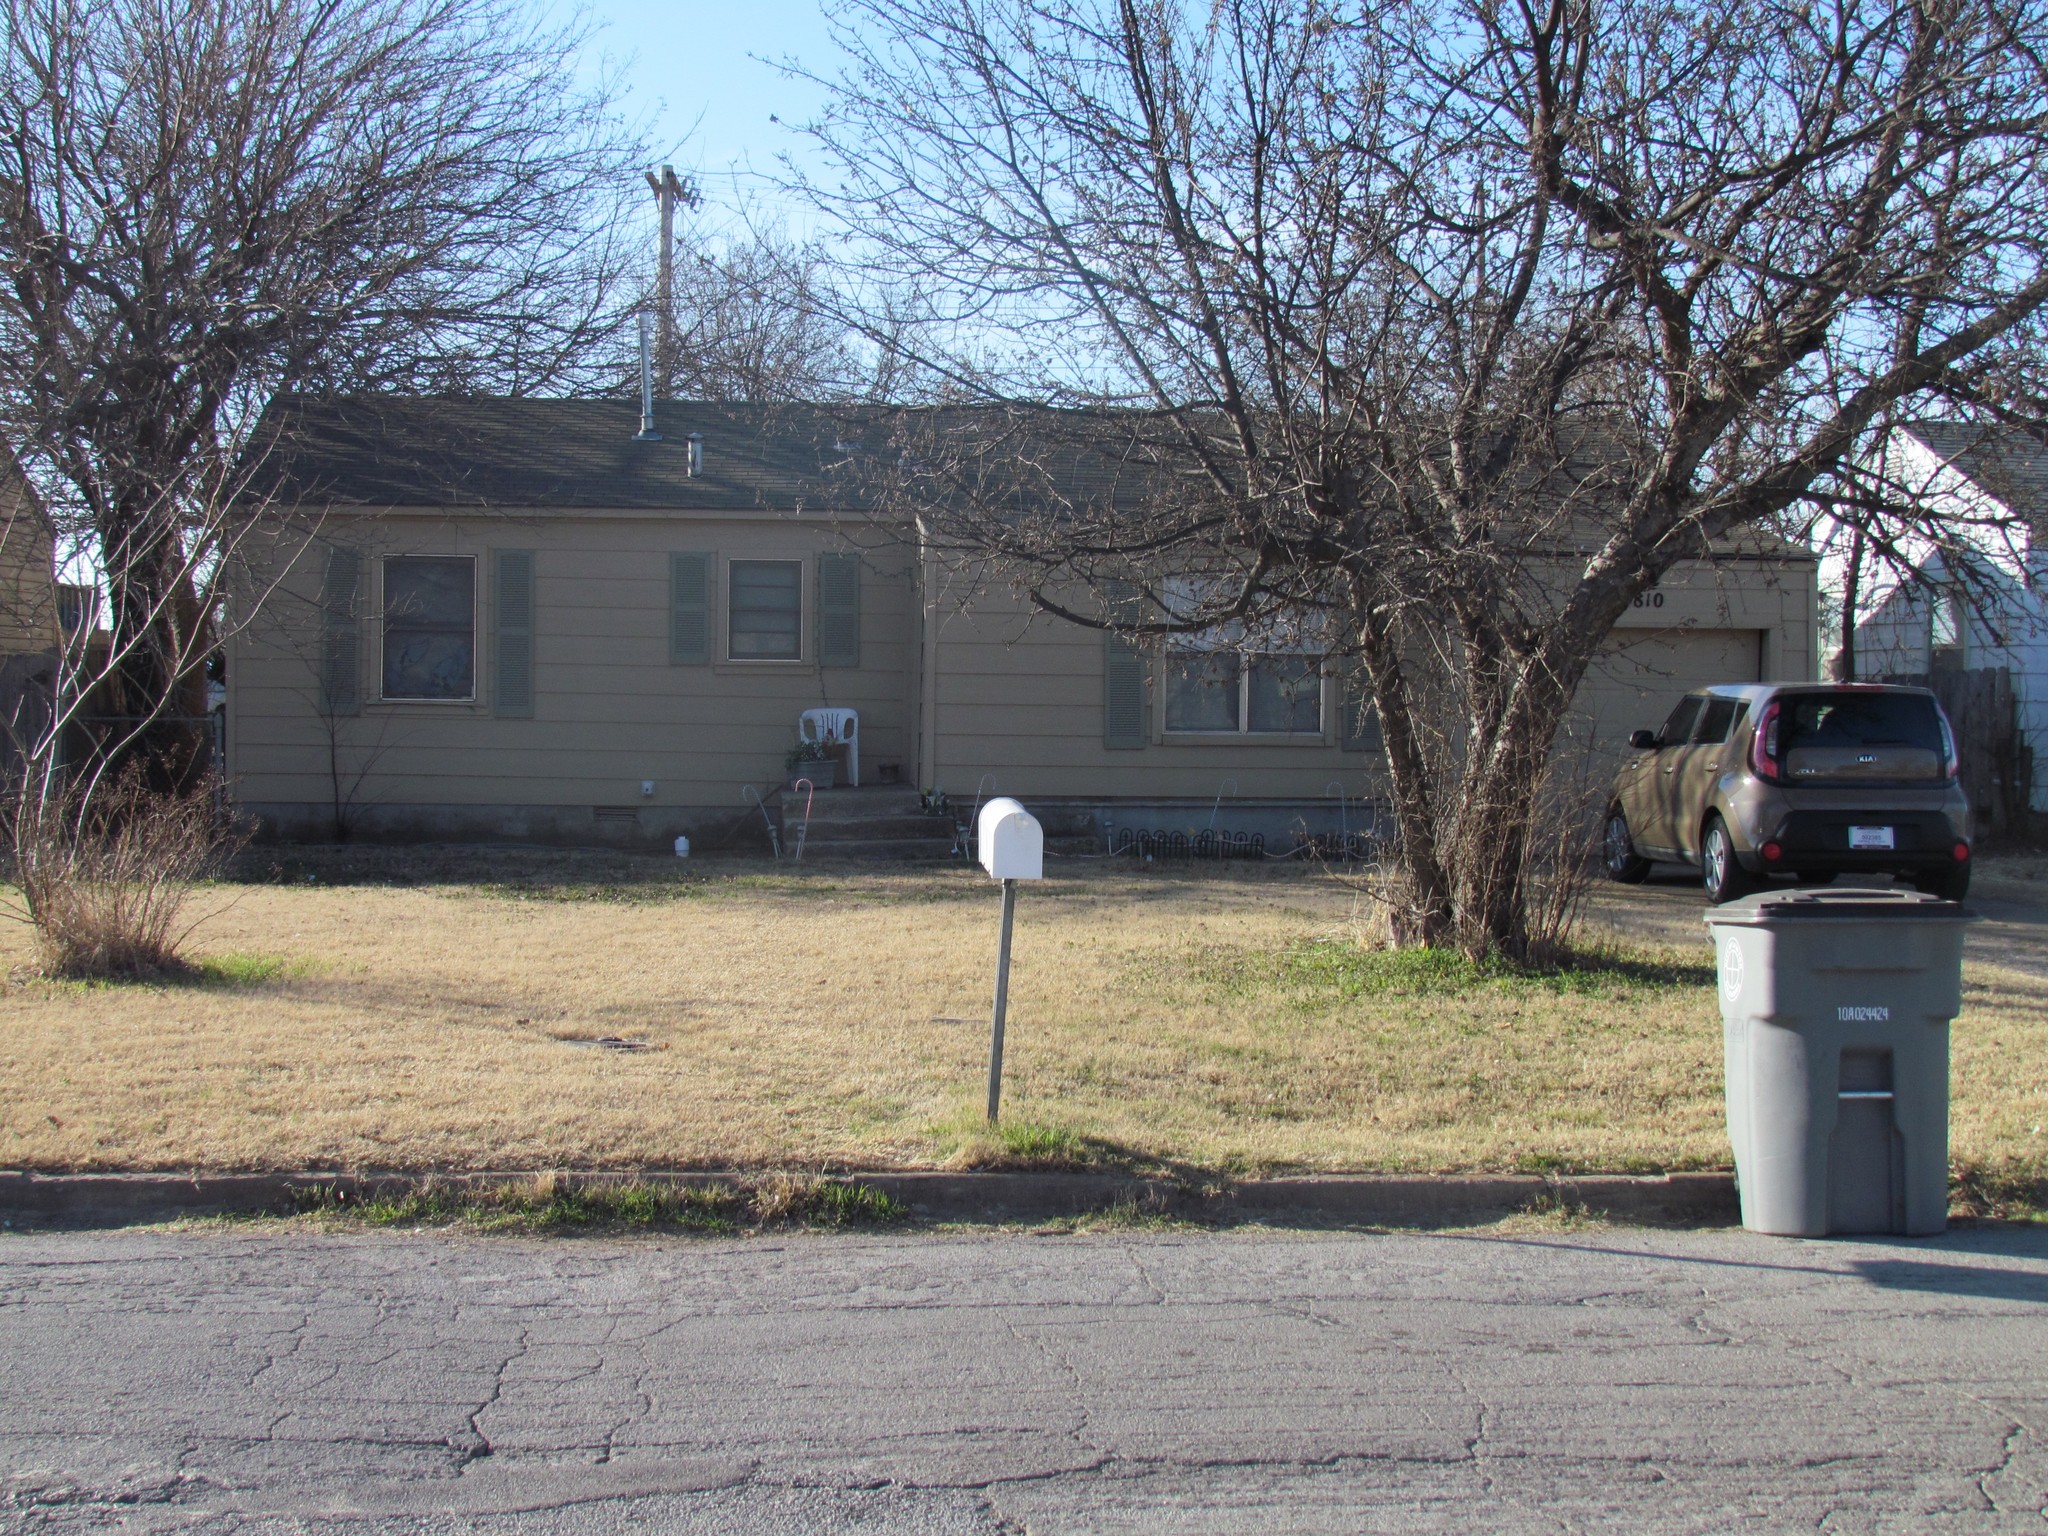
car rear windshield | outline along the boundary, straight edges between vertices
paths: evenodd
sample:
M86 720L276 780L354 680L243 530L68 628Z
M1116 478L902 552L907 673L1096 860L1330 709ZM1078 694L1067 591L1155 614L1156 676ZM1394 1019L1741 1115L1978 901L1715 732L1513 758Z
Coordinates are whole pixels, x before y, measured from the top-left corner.
M1908 747L1943 754L1944 745L1934 700L1921 695L1850 692L1832 693L1799 694L1786 699L1780 752L1787 753L1804 748L1859 748Z

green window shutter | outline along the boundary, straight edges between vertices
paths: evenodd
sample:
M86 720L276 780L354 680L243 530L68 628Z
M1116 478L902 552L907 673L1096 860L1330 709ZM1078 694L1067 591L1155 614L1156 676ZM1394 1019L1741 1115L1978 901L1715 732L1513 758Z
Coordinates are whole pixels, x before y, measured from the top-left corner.
M1103 633L1103 742L1106 749L1137 749L1147 746L1150 734L1146 706L1147 657L1145 651L1123 635L1106 629ZM1126 585L1114 584L1108 593L1111 617L1127 623L1137 616L1137 601Z
M670 565L670 660L672 665L707 665L712 660L710 586L713 557L706 553L672 553Z
M858 667L860 663L860 591L861 557L856 554L820 554L817 563L817 654L820 667Z
M358 615L360 606L361 556L354 550L338 546L328 547L320 592L321 628L319 687L322 716L349 716L360 712L360 636Z
M494 713L500 717L531 718L534 713L535 554L527 550L498 550L493 552L493 675Z
M1362 668L1348 668L1339 674L1340 746L1343 751L1378 753L1383 749L1383 736L1369 689L1369 681Z

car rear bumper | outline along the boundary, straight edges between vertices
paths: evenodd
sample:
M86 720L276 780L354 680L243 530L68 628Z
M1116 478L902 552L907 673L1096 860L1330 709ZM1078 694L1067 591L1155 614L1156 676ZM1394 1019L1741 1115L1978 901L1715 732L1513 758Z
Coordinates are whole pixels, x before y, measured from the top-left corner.
M1748 850L1738 855L1743 866L1751 871L1790 870L1889 871L1954 867L1954 847L1961 838L1946 813L1935 811L1828 811L1797 811L1787 815L1772 838L1784 851L1781 859L1766 862L1760 851ZM1894 845L1891 849L1851 847L1851 827L1891 827Z

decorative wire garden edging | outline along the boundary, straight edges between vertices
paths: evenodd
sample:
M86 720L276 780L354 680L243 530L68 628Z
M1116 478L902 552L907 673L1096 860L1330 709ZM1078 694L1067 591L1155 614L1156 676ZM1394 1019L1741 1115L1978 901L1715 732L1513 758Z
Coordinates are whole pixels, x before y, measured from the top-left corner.
M1129 855L1150 860L1213 862L1304 857L1333 862L1354 862L1372 859L1377 851L1376 840L1364 833L1351 832L1304 834L1283 851L1269 851L1264 834L1205 829L1197 832L1164 832L1123 828L1110 833L1108 852L1113 856Z

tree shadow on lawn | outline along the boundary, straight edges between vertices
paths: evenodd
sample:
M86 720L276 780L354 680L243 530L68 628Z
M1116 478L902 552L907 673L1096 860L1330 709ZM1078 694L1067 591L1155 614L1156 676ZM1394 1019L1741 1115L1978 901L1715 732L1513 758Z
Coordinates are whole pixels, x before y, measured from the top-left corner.
M1613 947L1585 945L1544 964L1519 964L1501 959L1475 960L1451 949L1376 949L1345 941L1325 939L1289 947L1274 954L1234 958L1215 979L1238 984L1279 984L1347 998L1436 996L1451 997L1488 987L1529 988L1564 994L1599 995L1712 987L1716 975L1713 963L1683 954L1634 952Z
M959 879L966 866L955 864L872 865L816 860L805 863L723 852L683 860L660 854L614 850L455 844L394 846L343 844L252 847L237 858L223 878L230 883L288 889L352 888L441 889L484 898L582 903L657 904L724 895L772 894L791 898L850 896L876 900L943 901L979 896L985 882Z

